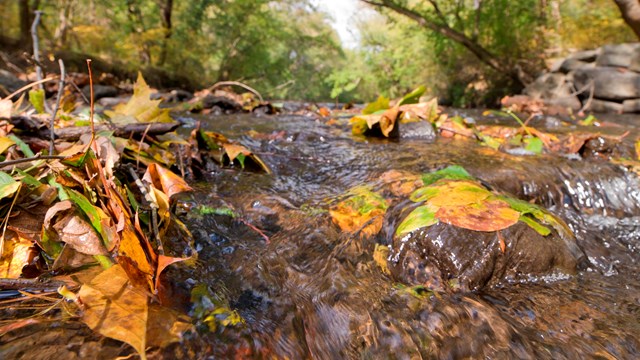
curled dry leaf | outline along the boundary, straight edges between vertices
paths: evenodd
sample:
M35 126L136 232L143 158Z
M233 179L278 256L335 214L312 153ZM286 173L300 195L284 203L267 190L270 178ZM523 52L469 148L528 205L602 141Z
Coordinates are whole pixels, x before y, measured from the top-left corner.
M143 178L143 179L164 193L170 198L176 194L184 192L192 191L192 189L182 178L171 171L157 164L153 163L148 166Z

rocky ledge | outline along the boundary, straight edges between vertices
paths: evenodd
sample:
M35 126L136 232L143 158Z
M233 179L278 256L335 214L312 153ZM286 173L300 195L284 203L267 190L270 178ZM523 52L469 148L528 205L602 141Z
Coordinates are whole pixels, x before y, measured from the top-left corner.
M554 64L549 72L540 76L531 84L525 88L524 94L535 100L542 100L546 106L568 108L574 111L587 110L595 112L640 113L640 43L624 43L626 44L607 45L597 49L574 53L565 58L559 60Z

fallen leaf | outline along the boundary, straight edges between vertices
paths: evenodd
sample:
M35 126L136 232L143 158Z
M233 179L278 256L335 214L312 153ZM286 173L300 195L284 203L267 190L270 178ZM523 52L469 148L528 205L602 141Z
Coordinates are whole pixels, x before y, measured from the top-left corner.
M0 119L10 119L12 111L13 104L11 100L9 99L1 99L0 102Z
M517 223L520 217L520 213L514 210L505 202L500 200L495 199L482 202L459 206L446 206L440 207L435 216L441 221L459 227L476 231L492 232L507 228Z
M374 251L373 258L375 262L384 274L390 275L391 274L388 266L387 259L389 257L390 251L389 247L380 244L376 244Z
M6 198L12 196L20 188L21 184L20 182L16 181L8 174L4 172L0 171L0 199Z
M148 166L148 167L142 179L153 185L164 193L170 198L174 195L179 193L192 191L192 188L187 184L185 180L171 171L157 164L153 163Z
M435 216L435 208L431 206L427 205L423 205L416 208L400 223L396 230L396 236L401 236L405 234L410 233L416 230L436 224L438 220Z
M329 211L334 223L339 226L342 231L347 232L353 232L360 231L361 235L366 236L376 235L381 230L383 223L383 217L388 206L386 200L377 193L373 192L368 186L360 186L352 189L348 192L345 199L332 207Z
M0 259L0 278L5 278L16 279L21 277L24 266L29 264L32 258L31 249L33 246L33 242L16 234L12 236L7 233L4 235L7 236L4 240L4 247L2 250L2 256Z
M125 104L120 104L115 107L113 111L105 111L105 114L111 118L113 123L124 124L135 122L147 123L158 122L172 122L174 121L169 114L170 109L162 109L158 107L162 100L151 100L151 89L144 80L141 73L138 73L138 78L134 86L134 93L130 100Z
M31 90L28 92L29 100L29 101L39 114L43 114L45 112L45 108L44 104L45 100L45 94L44 89L39 89L35 90Z
M108 255L108 252L101 240L91 225L75 214L69 214L53 225L53 229L55 229L60 240L73 248L78 252L89 255Z
M120 265L114 265L97 276L89 283L82 286L77 295L83 305L82 321L95 331L103 335L129 344L137 351L142 359L146 359L146 339L148 312L148 299L147 294L134 287L129 280L126 273Z
M155 278L156 279L155 288L158 289L159 282L160 278L160 274L169 266L178 262L186 261L191 259L191 257L187 258L179 258L166 256L162 255L158 255L158 261Z
M148 317L146 338L148 346L154 346L162 349L173 343L178 342L182 339L182 334L193 329L191 321L187 316L168 308L153 304L150 304L148 311Z
M0 137L0 154L4 153L4 152L12 146L15 145L15 142L9 138L5 136L1 136L3 137Z
M385 96L379 96L377 100L374 102L370 103L366 105L362 112L363 115L366 115L373 114L379 111L386 110L390 108L390 101L389 99L384 97Z

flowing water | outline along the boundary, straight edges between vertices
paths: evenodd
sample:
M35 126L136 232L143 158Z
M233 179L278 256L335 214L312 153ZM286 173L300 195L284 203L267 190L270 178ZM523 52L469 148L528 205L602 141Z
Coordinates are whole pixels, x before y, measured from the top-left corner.
M241 326L230 326L214 334L203 332L186 340L192 356L199 358L315 358L319 359L362 358L380 359L463 358L576 358L631 359L640 356L640 185L636 174L605 159L609 156L633 156L634 139L638 139L637 118L613 116L604 119L620 124L624 127L578 128L551 117L534 119L533 127L553 132L588 131L618 136L631 130L617 145L595 138L578 155L514 155L494 151L471 140L433 138L427 130L413 129L397 140L354 138L346 121L333 126L313 117L233 115L182 119L189 123L198 120L204 129L220 132L252 149L271 167L273 174L212 167L196 185L196 194L187 203L192 209L185 216L196 240L199 258L196 270L173 270L168 273L182 279L183 293L201 283L239 312L246 322ZM581 258L576 272L507 278L467 290L428 291L416 295L404 290L401 278L384 274L372 259L375 243L390 244L388 229L372 239L341 233L327 213L330 201L354 186L376 182L385 171L399 170L420 174L454 164L461 165L491 188L542 205L563 218L575 234ZM222 215L198 215L196 209L204 205L211 207L233 207L243 220ZM471 233L443 233L461 244L476 244L479 240ZM449 254L453 262L478 263L461 247ZM466 113L480 123L498 122L474 112ZM270 238L268 242L246 222L260 229ZM252 129L262 136L247 136Z

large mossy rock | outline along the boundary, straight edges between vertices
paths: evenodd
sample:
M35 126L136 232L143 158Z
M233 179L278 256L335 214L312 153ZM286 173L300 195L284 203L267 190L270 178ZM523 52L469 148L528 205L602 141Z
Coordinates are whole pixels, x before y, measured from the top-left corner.
M595 98L607 100L614 100L621 101L627 99L640 98L640 74L629 71L621 71L615 68L603 67L597 67L593 68L583 68L576 70L573 77L576 88L588 87L590 83L593 83L593 89Z

